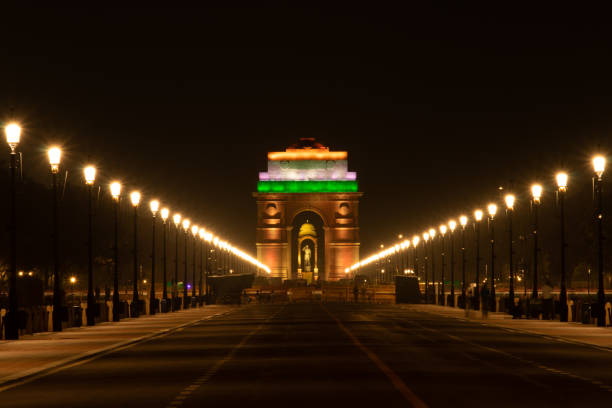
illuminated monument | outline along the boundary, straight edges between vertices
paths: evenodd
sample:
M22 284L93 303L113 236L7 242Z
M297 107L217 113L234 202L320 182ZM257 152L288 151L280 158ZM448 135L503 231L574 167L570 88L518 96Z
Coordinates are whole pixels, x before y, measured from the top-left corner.
M310 138L301 138L298 143L282 152L268 152L268 171L260 173L255 197L257 202L257 258L271 268L271 276L287 279L305 279L310 282L318 280L337 280L345 277L345 269L359 260L359 231L358 204L362 193L358 192L356 173L348 171L347 151L333 151Z

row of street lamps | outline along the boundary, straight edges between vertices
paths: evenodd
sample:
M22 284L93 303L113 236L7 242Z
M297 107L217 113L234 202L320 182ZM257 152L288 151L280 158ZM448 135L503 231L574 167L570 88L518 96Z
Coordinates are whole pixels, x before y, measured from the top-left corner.
M258 273L260 269L270 274L269 267L203 228L182 217L179 213L175 213L172 218L176 231L176 260L174 278L172 282L172 307L161 308L165 312L171 310L179 310L181 306L178 294L178 265L179 236L180 230L184 232L185 259L183 297L183 308L189 308L187 249L190 232L192 237L192 297L196 300L196 244L200 241L200 264L199 295L202 300L202 288L203 268L208 278L208 255L204 263L204 252L208 253L208 247L213 245L221 251L222 263L222 270L232 272L238 267L243 271L251 269ZM9 303L7 312L5 338L17 340L19 323L18 316L17 269L16 178L18 155L17 149L21 136L21 127L14 122L5 126L6 140L10 148L10 199L9 222L10 245L9 266ZM63 305L62 286L59 251L59 204L57 176L59 172L62 152L59 147L52 147L47 150L52 177L53 201L52 210L53 296L53 308L52 323L54 331L62 331L62 317L61 312ZM155 231L157 216L160 215L163 223L163 303L168 306L167 279L167 233L170 211L167 207L160 210L160 202L154 199L149 202L153 225L150 301L149 314L156 314L155 282L156 264L156 252ZM91 165L84 168L84 177L88 190L88 266L87 325L94 325L95 301L93 285L93 195L97 169ZM119 225L118 220L122 189L122 184L114 180L109 187L114 204L113 289L113 321L120 321L119 279ZM138 273L139 265L138 219L141 196L139 191L132 191L129 196L133 209L133 278L132 311L131 316L138 317L139 313ZM208 300L208 282L206 282L206 297Z
M454 233L458 225L455 220L451 220L446 224L440 225L438 230L431 228L421 235L416 235L410 240L404 240L346 268L345 273L357 272L368 265L398 255L403 251L413 248L414 272L418 270L418 256L417 249L421 241L423 249L425 286L425 298L428 302L429 283L427 246L428 242L431 256L432 281L436 283L434 255L434 241L438 231L442 246L442 265L441 278L438 287L439 294L437 303L444 304L445 292L444 276L446 267L444 248L445 236L450 230L451 248L451 302L450 306L454 306ZM605 298L603 274L603 222L602 179L606 164L606 158L598 154L592 159L595 200L596 205L595 220L597 227L598 301L597 306L598 326L605 326ZM568 176L566 172L558 172L555 177L560 214L560 260L561 270L559 299L561 304L560 321L568 321L566 277L565 197L567 192ZM538 255L539 251L538 232L538 216L543 190L542 184L533 184L531 188L531 201L533 212L533 284L532 299L538 299ZM489 270L489 279L485 280L489 285L491 303L490 308L494 311L496 307L495 290L495 256L494 221L499 207L494 202L487 205L488 232L490 243ZM511 193L504 196L509 236L508 245L509 279L509 291L510 307L514 305L514 271L512 237L513 239L512 218L517 198ZM474 298L475 302L480 302L480 225L485 215L481 209L476 209L473 214L473 224L476 237L475 254L475 277ZM462 279L461 296L466 300L465 255L465 231L469 220L466 215L461 215L458 222L461 227Z

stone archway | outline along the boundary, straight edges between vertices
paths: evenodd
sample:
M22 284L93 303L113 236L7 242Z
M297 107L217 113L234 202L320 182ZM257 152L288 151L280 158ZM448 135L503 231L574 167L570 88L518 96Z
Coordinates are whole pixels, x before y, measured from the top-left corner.
M290 244L291 252L291 271L290 278L295 279L304 279L311 283L325 277L325 227L324 220L316 213L312 211L301 211L293 218ZM305 265L304 253L306 245L309 245L311 255L310 270L306 270Z

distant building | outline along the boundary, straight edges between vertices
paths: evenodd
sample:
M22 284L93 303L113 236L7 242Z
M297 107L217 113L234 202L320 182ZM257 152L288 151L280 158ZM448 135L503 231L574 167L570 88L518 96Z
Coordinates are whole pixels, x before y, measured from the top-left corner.
M331 151L313 138L301 138L298 143L281 152L268 152L268 170L259 174L257 192L253 194L257 202L257 259L271 268L271 276L287 279L305 279L310 282L318 280L337 280L346 277L345 269L359 260L359 198L363 195L358 191L357 174L348 170L347 151Z

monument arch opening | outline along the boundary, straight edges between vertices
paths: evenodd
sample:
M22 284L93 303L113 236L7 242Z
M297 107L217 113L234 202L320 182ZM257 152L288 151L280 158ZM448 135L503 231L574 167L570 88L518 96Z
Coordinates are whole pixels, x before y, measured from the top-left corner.
M292 260L291 264L293 265L291 279L304 279L310 284L326 277L319 275L324 270L320 266L325 264L325 231L323 219L317 213L310 211L304 211L297 214L294 218L292 224L292 236L291 242L296 243L292 247Z

